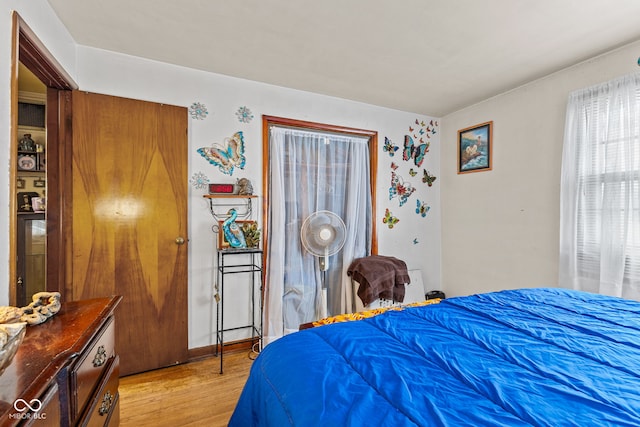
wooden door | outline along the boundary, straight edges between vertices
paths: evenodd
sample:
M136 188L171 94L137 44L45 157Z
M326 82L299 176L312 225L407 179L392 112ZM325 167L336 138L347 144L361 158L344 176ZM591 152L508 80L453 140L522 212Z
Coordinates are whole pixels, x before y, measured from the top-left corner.
M75 91L72 98L73 120L72 168L73 184L72 223L72 293L74 300L119 295L124 297L116 312L116 349L121 359L121 376L184 362L187 358L188 345L187 304L187 245L179 240L187 241L187 146L187 112L185 108Z

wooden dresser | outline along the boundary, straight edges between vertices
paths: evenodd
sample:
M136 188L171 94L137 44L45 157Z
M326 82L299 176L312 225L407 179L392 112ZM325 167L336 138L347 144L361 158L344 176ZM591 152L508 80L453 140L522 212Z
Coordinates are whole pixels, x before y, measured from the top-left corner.
M0 426L30 425L43 426L117 426L119 422L119 359L115 351L114 322L114 311L122 297L121 296L63 303L60 311L41 325L28 326L25 338L11 364L0 377Z

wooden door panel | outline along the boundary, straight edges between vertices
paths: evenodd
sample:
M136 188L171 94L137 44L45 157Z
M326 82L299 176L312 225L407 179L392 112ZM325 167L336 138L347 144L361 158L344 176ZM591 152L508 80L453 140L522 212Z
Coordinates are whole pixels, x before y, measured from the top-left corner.
M116 346L121 358L121 376L185 361L187 357L187 246L176 244L176 237L187 238L187 112L184 108L101 95L73 92L73 293L75 300L116 294L125 296L116 313Z

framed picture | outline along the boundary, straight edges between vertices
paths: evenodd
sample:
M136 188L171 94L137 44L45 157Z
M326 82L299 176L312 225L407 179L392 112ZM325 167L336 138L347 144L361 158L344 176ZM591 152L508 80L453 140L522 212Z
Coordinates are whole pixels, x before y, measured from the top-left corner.
M26 185L26 183L25 179L21 178L17 178L16 183L16 188L19 189L24 189Z
M225 237L223 230L223 221L221 219L218 223L218 248L223 249L230 248L230 244ZM243 225L248 224L253 224L257 222L253 220L236 220L236 222L242 230Z
M17 200L18 212L33 212L32 198L40 196L37 192L17 192Z
M492 169L492 146L493 122L490 121L467 128L458 131L458 174L461 174L474 172L487 171Z
M37 160L35 154L20 154L18 157L18 170L28 171L32 171L37 170Z
M42 188L46 187L46 180L42 179L43 178L38 178L33 181L33 186L36 187Z

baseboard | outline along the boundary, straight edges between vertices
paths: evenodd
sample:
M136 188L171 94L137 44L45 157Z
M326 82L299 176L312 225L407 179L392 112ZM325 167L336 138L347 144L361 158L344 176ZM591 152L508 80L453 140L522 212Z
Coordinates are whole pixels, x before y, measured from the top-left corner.
M211 345L190 349L188 351L188 362L191 362L215 356L215 355L220 353L215 350L217 346L219 351L219 345ZM246 339L224 344L224 353L251 350L258 341L257 337L256 339Z

